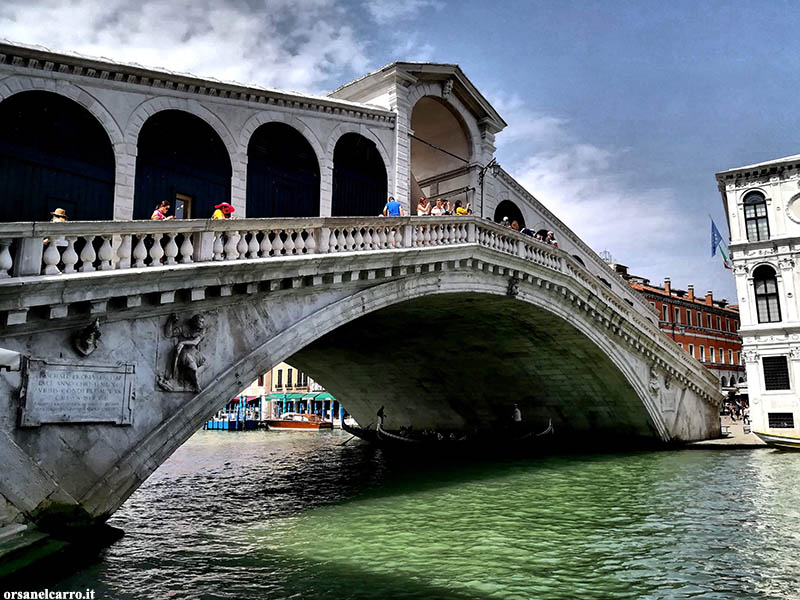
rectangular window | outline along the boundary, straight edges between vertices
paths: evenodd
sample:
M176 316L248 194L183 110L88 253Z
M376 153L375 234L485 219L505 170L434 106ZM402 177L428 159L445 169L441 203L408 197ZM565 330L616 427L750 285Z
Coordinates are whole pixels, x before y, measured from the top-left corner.
M283 372L280 368L277 371L277 379L276 388L280 390L283 386Z
M790 384L787 360L786 356L774 356L770 357L763 357L762 362L764 374L765 390L769 391L774 390L786 390L790 389Z
M793 413L768 413L768 418L769 428L785 428L794 429L794 422Z
M693 344L689 344L688 346L688 350L689 354L693 357L695 356L694 351L694 346Z
M741 351L737 351L737 364L743 364L741 356Z
M661 319L664 321L669 322L669 309L668 305L664 304L662 307L663 318Z
M176 193L175 198L175 206L174 215L176 219L192 219L192 197L181 193Z
M687 325L690 326L692 326L692 314L687 308L686 313Z
M728 361L730 364L734 364L733 357L733 352L732 350L728 350Z
M705 361L705 347L701 345L702 346L699 346L700 357L700 361L706 362Z
M674 312L675 318L675 322L678 324L682 323L681 322L681 312L680 307L675 307Z
M731 330L730 319L728 318L726 318L726 330L729 331Z
M702 327L703 326L702 313L699 311L697 311L697 323L698 327Z
M725 357L724 350L721 346L718 350L719 350L719 359L720 363L724 363L725 361Z
M259 387L263 387L264 385L264 381L265 377L264 375L260 375L257 379L257 386Z
M290 369L287 369L287 387L290 388L293 386L293 377L294 373L292 368L288 368Z
M717 329L720 330L722 329L721 324L721 317L717 316L716 318L717 324Z
M709 359L711 363L715 362L715 348L712 346L710 346L709 349Z
M707 326L710 330L711 329L713 328L712 321L712 315L708 314L707 317Z

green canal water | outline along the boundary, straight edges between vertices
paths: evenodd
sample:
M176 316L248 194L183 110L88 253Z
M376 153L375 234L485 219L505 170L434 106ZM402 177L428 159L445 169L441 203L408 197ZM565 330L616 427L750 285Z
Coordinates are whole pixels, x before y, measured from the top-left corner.
M619 598L800 599L800 455L769 450L679 451L599 455L576 455L505 461L451 462L396 457L369 446L340 433L201 432L194 436L127 501L110 522L127 534L84 569L47 587L66 590L94 588L99 599L265 598L340 599L406 598L603 599Z

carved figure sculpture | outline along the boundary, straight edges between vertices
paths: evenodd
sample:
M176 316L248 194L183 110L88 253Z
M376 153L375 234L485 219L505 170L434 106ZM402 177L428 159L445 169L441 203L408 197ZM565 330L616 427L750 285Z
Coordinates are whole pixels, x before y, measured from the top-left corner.
M508 282L507 295L511 297L515 297L519 294L519 290L520 280L514 277L510 277Z
M98 341L101 335L99 318L96 318L91 324L77 332L73 337L73 346L76 351L83 356L88 356L96 349Z
M168 391L186 391L186 388L195 392L201 391L198 377L198 373L205 363L205 359L200 352L199 345L206 333L205 320L202 314L197 314L192 317L182 326L178 325L178 316L172 313L165 324L165 336L177 339L169 371L163 376L158 376L158 385Z

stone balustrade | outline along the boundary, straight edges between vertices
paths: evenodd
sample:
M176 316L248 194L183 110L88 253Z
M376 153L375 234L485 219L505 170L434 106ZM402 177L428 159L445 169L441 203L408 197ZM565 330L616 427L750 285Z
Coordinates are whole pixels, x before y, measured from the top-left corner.
M294 256L411 248L427 248L473 243L523 258L552 269L561 270L561 257L553 247L493 223L472 217L419 217L387 218L377 217L349 218L275 219L71 222L67 223L0 223L0 279L59 275L136 268L158 268L178 264Z

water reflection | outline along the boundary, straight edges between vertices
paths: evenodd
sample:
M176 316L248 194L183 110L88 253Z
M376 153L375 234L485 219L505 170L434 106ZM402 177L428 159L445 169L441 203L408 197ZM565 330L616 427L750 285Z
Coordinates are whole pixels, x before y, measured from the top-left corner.
M596 456L575 456L469 463L410 461L391 456L357 441L342 445L348 436L337 433L323 434L202 432L195 436L136 492L111 521L128 534L105 552L100 563L59 583L59 589L97 588L100 598L454 598L798 598L794 577L800 566L800 521L794 493L800 480L800 456L772 451L688 451Z

